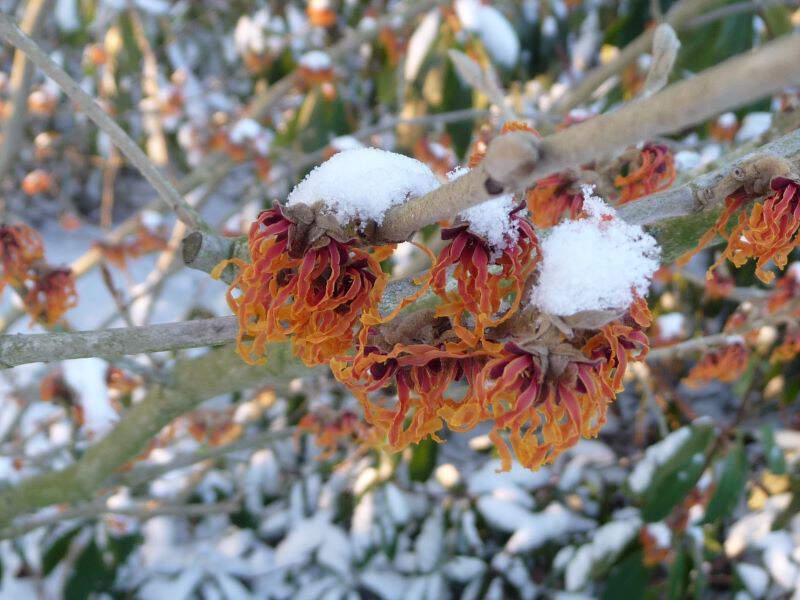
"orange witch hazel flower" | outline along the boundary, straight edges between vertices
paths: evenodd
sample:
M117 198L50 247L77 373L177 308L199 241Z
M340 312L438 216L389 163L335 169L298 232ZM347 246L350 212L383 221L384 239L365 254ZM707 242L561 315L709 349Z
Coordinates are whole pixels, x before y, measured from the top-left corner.
M788 362L794 359L800 352L800 327L794 327L786 331L783 342L774 349L770 357L770 362L777 363Z
M577 218L582 208L584 197L582 192L575 186L575 182L564 173L557 173L537 181L534 187L526 192L526 201L528 209L531 213L533 222L537 227L546 228L554 226L562 219L564 215L568 214L570 219Z
M683 381L688 387L697 388L706 385L715 380L729 383L737 380L746 369L749 358L749 352L744 343L734 339L731 343L727 344L704 355L692 368L687 376Z
M441 413L446 403L446 394L452 384L465 378L471 383L476 370L477 359L461 346L448 343L437 346L426 344L396 344L391 351L386 352L369 342L367 330L362 330L360 350L353 359L332 361L331 368L338 379L346 384L363 406L365 419L388 439L389 449L400 450L429 436L440 441L436 434L444 425ZM396 387L397 399L386 404L369 395L392 385Z
M537 340L532 341L528 350L525 343L508 342L499 353L488 360L477 376L473 392L484 415L494 420L495 427L490 435L502 458L504 470L511 467L511 452L501 433L506 429L511 448L521 465L534 469L550 462L564 450L575 444L579 438L595 436L604 423L608 404L614 400L629 361L643 360L647 353L648 339L641 329L649 324L649 312L641 299L637 299L625 318L608 323L580 349L566 342L557 344L548 352L543 352Z
M16 225L0 225L0 292L7 283L14 285L22 285L30 276L30 270L33 263L44 258L44 247L40 234L26 225L18 224Z
M35 321L39 321L48 326L52 326L58 322L67 310L77 305L77 294L75 288L75 278L70 268L58 268L49 270L35 276L32 285L24 299L25 308Z
M749 215L741 214L738 223L727 238L728 244L720 259L726 258L739 267L752 258L756 258L756 276L764 282L769 283L775 278L774 273L764 270L767 263L772 260L781 269L785 268L789 254L799 243L797 234L800 229L800 181L785 177L775 177L771 183L772 193L761 202L754 205Z
M770 312L774 312L781 309L791 301L800 297L800 262L794 262L786 271L784 275L776 283L767 303L767 307Z
M666 188L672 184L676 175L674 159L669 148L662 144L646 143L641 149L635 159L626 166L627 173L616 176L614 183L619 190L619 204L624 204Z
M350 441L357 441L365 444L374 443L372 437L373 431L355 413L346 410L337 415L330 415L318 412L312 412L305 414L298 424L295 435L295 440L305 433L315 436L315 444L320 448L321 453L317 458L322 461L331 457L339 447Z
M251 263L235 259L221 263L214 271L217 276L230 261L239 266L240 271L228 292L228 303L239 319L238 347L240 354L250 364L264 363L267 343L291 338L295 353L309 366L321 364L352 347L354 329L362 310L377 304L381 297L386 280L379 263L388 253L386 248L370 253L351 244L325 236L303 256L293 257L289 248L294 224L279 207L262 212L251 227L248 241Z
M495 327L515 313L520 304L524 285L540 258L537 237L529 221L519 214L521 206L512 209L509 202L494 200L491 209L481 205L467 212L467 219L474 217L472 211L486 212L493 209L507 212L507 218L500 235L491 235L491 241L472 231L470 222L442 230L441 237L449 243L442 249L430 275L432 287L442 300L436 315L448 317L456 334L469 344L474 345L486 327ZM452 276L458 284L456 290L447 290L447 274L453 266ZM513 298L502 316L496 316L502 307L503 300L509 298L513 293ZM473 323L465 322L468 315Z

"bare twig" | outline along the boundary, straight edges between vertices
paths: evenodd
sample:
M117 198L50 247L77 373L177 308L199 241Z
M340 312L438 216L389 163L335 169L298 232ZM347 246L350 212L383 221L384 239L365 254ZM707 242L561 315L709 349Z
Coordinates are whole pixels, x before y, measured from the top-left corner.
M647 356L647 362L656 362L676 358L680 358L708 350L713 347L727 345L741 341L741 336L737 334L723 333L692 338L688 340L667 346L651 349Z
M2 148L0 150L0 181L5 178L12 163L17 157L17 150L22 137L23 126L27 115L27 102L34 71L34 64L28 60L23 52L18 50L14 56L9 84L11 92L11 111L3 130ZM28 35L36 35L45 14L49 0L31 0L26 4L25 13L21 22L20 29ZM0 198L0 213L2 213L3 200Z
M650 50L654 33L654 28L649 28L631 42L610 62L598 66L587 75L576 88L556 102L555 111L565 113L586 101L591 95L604 81L621 72L640 55ZM681 0L672 6L665 16L664 22L679 30L689 20L718 4L722 0Z
M722 6L707 13L693 18L687 22L684 27L687 30L696 29L717 21L746 12L754 12L760 8L764 7L782 5L795 5L797 0L746 0Z
M199 357L179 360L175 365L171 380L167 385L153 387L143 401L133 407L108 435L87 450L76 463L65 469L30 478L15 487L0 492L0 524L4 525L17 516L51 504L72 503L89 500L93 495L119 467L143 450L148 440L174 419L192 409L205 400L223 394L254 387L269 378L290 378L308 373L308 369L292 358L288 345L276 344L269 347L270 354L266 365L248 367L231 347L211 352Z
M111 140L142 174L158 193L159 197L172 209L181 220L194 229L207 227L197 212L189 205L175 188L163 175L138 146L119 125L107 115L101 107L60 67L29 37L19 29L7 15L0 14L0 37L20 50L64 91Z
M137 327L117 328L107 330L64 333L22 334L0 336L0 367L6 368L34 362L46 362L91 357L111 357L168 350L223 344L235 339L237 328L236 317L215 318Z
M148 505L130 506L114 508L109 506L104 498L100 500L44 516L33 518L12 527L0 530L0 539L6 539L18 537L39 528L53 525L67 520L96 518L106 515L116 515L133 517L142 522L159 516L194 517L236 512L242 507L239 499L207 504L188 504L178 503L152 506Z

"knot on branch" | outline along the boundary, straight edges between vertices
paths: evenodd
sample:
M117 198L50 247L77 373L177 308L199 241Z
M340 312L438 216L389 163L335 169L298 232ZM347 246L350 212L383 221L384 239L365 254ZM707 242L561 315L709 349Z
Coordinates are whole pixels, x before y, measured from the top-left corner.
M523 187L525 182L535 169L541 157L541 140L536 134L526 131L514 131L494 138L489 145L486 155L481 164L487 176L484 185L486 192L492 195L498 195L509 189L513 190Z
M774 178L786 176L792 173L792 164L783 158L772 154L762 154L741 162L734 166L731 175L744 189L746 193L752 196L760 196L769 192L771 183Z
M323 202L318 202L312 205L298 203L290 206L276 205L276 207L282 215L292 223L288 233L288 245L287 250L290 257L295 258L303 257L308 251L320 249L329 244L333 240L344 244L351 243L357 237L355 233L356 229L355 225L342 226L334 215L327 211Z
M371 332L372 337L369 342L384 352L389 352L398 344L406 346L426 344L432 346L438 346L448 341L453 341L456 337L453 332L448 318L435 316L435 309L424 309L408 313L401 313L393 320L375 327Z

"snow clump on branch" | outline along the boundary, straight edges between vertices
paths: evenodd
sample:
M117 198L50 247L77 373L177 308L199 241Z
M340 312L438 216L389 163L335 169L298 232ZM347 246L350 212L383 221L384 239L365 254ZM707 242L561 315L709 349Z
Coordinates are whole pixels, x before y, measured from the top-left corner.
M380 225L387 211L394 206L401 204L411 198L421 196L439 187L440 183L430 168L418 160L399 154L374 148L363 148L339 152L309 173L293 190L288 196L287 205L305 204L311 206L321 201L335 216L340 223L345 225L353 221L363 222L371 220Z
M660 251L655 239L638 226L629 225L617 217L616 212L601 199L594 195L591 186L583 186L583 209L587 214L586 218L565 221L551 229L541 243L542 257L538 282L532 291L531 302L543 311L553 315L566 316L588 310L624 310L634 301L634 295L645 296L653 274L658 268Z

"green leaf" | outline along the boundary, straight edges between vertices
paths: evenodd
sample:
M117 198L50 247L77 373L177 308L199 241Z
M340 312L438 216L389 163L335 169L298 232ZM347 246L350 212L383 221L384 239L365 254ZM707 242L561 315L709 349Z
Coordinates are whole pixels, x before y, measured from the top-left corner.
M45 552L42 559L42 569L44 577L49 575L58 564L65 556L74 538L81 529L81 527L77 527L68 531L53 542Z
M442 102L435 112L445 112L469 108L473 106L473 95L470 89L462 85L452 60L448 59L445 64L444 69L442 95ZM445 128L451 138L455 152L460 158L465 155L471 141L473 126L471 121L448 123Z
M84 600L90 597L93 593L102 592L108 592L113 584L115 576L115 572L107 566L103 559L102 554L96 543L92 541L86 546L77 559L70 577L66 584L64 591L64 600Z
M785 458L783 451L776 443L774 437L774 428L770 425L764 425L761 429L761 438L768 469L773 473L777 475L781 475L786 474L787 470Z
M694 486L702 474L705 464L705 454L711 442L714 432L714 425L711 420L701 419L688 426L689 436L667 461L657 466L652 476L649 487L640 495L643 502L642 516L644 520L649 522L658 521L666 517Z
M686 69L695 72L699 72L717 64L735 55L751 49L754 36L752 14L746 12L716 21L705 26L694 30L688 35L681 37L682 47L678 57L676 72Z
M746 454L740 438L729 452L717 487L708 505L704 519L704 523L711 523L728 516L739 500L746 484L748 468Z
M122 565L126 561L128 557L143 541L143 538L139 533L132 534L109 538L108 543L108 548L112 553L114 557L114 561L116 566Z
M426 438L413 447L411 459L408 466L410 480L421 482L427 481L435 468L438 451L438 444L430 438Z
M666 587L666 598L669 600L682 600L688 596L686 594L689 583L689 577L691 570L691 559L688 553L682 548L676 555L669 572Z
M763 19L771 35L775 37L790 33L793 29L791 19L792 12L788 6L777 4L765 6L759 10L760 15Z
M601 598L605 600L623 600L627 599L636 600L643 598L645 594L649 578L649 569L643 565L643 554L641 550L637 551L629 555L613 568L606 581L606 585Z

